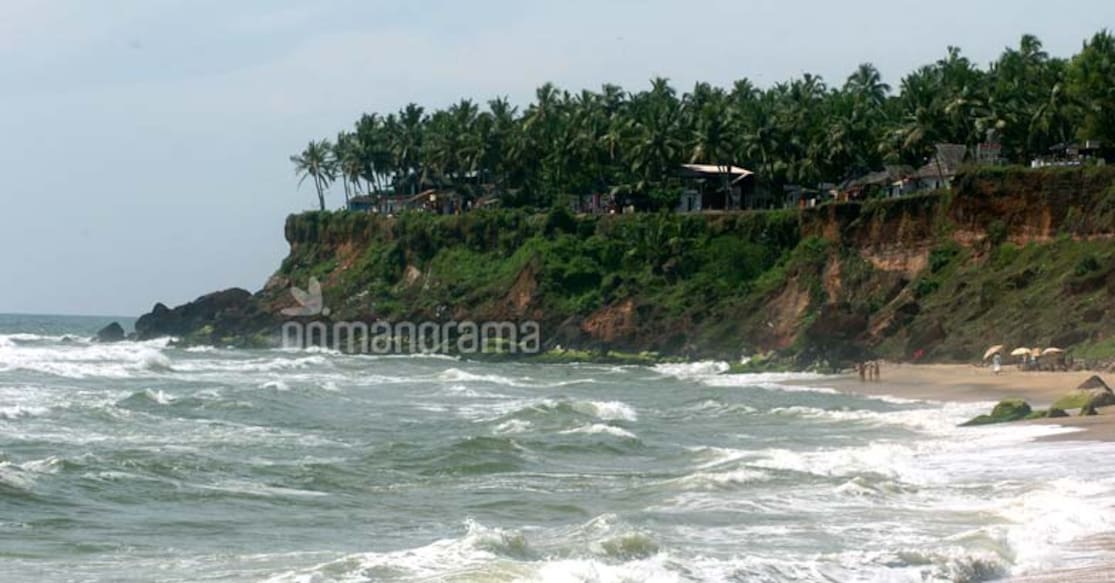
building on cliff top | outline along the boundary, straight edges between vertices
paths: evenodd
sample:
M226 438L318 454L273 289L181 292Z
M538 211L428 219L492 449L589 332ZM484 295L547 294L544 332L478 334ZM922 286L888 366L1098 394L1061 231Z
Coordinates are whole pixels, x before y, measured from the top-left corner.
M844 182L839 188L840 198L844 200L855 200L876 197L894 197L902 194L902 181L915 174L915 169L909 166L901 165L887 165L882 170L871 172Z
M937 144L935 153L930 158L927 163L918 169L910 176L906 180L901 194L908 194L925 191L949 188L965 160L967 155L967 147L961 144Z
M702 164L682 164L675 173L683 181L684 187L675 210L679 212L691 212L737 210L745 208L758 208L755 193L755 174L751 171L737 166Z
M1078 143L1062 143L1051 147L1048 155L1033 159L1030 167L1037 168L1056 166L1078 166L1091 163L1102 165L1109 161L1115 161L1115 152L1110 148L1105 148L1102 142L1095 140L1089 140Z
M428 189L417 194L395 194L361 195L350 198L347 207L351 211L377 213L389 215L412 210L429 212L437 214L454 214L463 209L461 197L456 192Z

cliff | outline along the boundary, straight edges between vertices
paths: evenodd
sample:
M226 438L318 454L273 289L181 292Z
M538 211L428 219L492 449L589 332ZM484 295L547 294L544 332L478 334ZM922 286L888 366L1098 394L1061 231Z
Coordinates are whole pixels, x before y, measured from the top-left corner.
M576 217L560 210L535 215L510 211L475 212L459 216L407 215L391 218L359 213L305 213L289 217L284 230L291 252L267 285L256 294L224 293L222 306L195 303L172 310L160 307L142 321L141 337L169 333L198 342L261 343L280 323L279 310L292 306L291 286L305 287L312 277L320 281L333 320L537 320L546 346L729 358L769 352L796 366L875 355L901 360L964 361L979 357L989 344L1074 347L1081 357L1115 356L1115 316L1109 308L1115 289L1115 167L1064 169L991 168L969 171L958 177L952 191L895 199L825 205L809 210L695 215L664 214Z

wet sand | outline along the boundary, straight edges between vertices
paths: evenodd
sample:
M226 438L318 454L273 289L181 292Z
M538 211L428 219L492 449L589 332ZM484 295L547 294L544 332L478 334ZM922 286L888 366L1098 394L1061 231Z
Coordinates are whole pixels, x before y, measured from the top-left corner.
M993 402L1014 397L1025 399L1036 409L1046 407L1097 373L1091 372L1025 372L1006 366L998 376L989 369L968 365L909 365L882 363L879 382L862 382L856 374L842 375L829 380L826 385L838 390L853 393L936 401ZM1061 434L1047 438L1051 440L1092 440L1115 441L1115 407L1100 408L1099 415L1092 417L1075 417L1076 411L1068 411L1073 417L1021 422L1077 427L1083 431ZM1115 382L1115 376L1100 375L1110 385Z

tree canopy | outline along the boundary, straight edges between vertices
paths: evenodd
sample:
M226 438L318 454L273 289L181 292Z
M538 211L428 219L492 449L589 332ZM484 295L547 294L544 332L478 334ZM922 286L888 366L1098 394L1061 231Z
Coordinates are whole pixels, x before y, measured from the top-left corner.
M300 174L313 177L319 196L339 176L346 196L364 193L415 193L427 186L452 187L466 196L477 197L485 190L497 192L505 205L547 207L569 194L611 193L650 199L675 187L674 169L685 162L743 166L756 171L761 186L775 191L788 183L836 182L894 163L921 165L937 143L974 145L991 140L1001 143L1001 155L1009 162L1024 163L1063 142L1091 139L1115 143L1115 37L1103 30L1084 43L1082 50L1068 60L1049 56L1036 36L1026 35L986 68L977 67L954 46L943 57L908 74L892 89L872 64L862 64L839 86L809 74L764 89L743 78L727 88L700 83L681 95L665 78L652 79L649 88L632 92L607 83L598 91L572 93L548 83L537 89L533 102L520 109L502 97L482 105L465 98L443 110L429 111L413 102L394 114L367 113L334 140L313 141L305 151L292 157Z

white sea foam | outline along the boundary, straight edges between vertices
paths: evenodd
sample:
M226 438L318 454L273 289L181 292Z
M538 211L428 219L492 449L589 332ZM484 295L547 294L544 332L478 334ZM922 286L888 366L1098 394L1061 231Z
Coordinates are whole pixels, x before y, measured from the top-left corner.
M497 384L511 386L519 385L520 381L505 376L493 374L478 374L472 373L456 368L448 368L436 375L437 380L454 383L465 382L476 382Z
M723 471L699 471L672 481L681 484L685 489L694 488L702 489L707 488L718 489L732 487L767 480L771 476L767 472L744 468L738 468L733 470Z
M579 385L596 383L595 379L585 378L557 381L551 381L536 379L529 377L513 377L496 374L481 374L473 373L456 368L448 368L436 374L433 378L439 382L458 383L472 383L493 384L521 388L532 388L539 389L558 388Z
M574 401L572 405L574 410L606 421L621 420L633 422L637 420L637 414L634 408L627 404L619 401Z
M952 435L963 430L956 427L962 422L990 408L991 404L979 403L947 403L932 407L892 411L877 411L847 408L837 409L827 409L805 406L790 406L771 409L769 413L774 415L798 417L805 419L834 423L849 422L874 426L899 426L912 430L935 435Z
M144 342L126 342L111 344L92 344L82 343L60 344L19 344L0 347L0 370L23 370L70 378L104 377L111 378L122 378L147 375L152 372L165 372L170 363L161 352L167 343L163 340Z
M1092 535L1112 532L1115 528L1115 479L1109 478L1092 481L1064 478L1042 484L1036 488L1026 488L1015 497L990 500L989 509L1013 524L1007 529L1005 538L1016 556L1014 572L1018 574L1040 572L1056 568L1064 563L1066 550L1071 553L1072 543Z
M269 357L246 359L206 359L184 360L175 364L175 369L179 372L202 373L231 373L242 374L295 371L313 369L331 369L334 362L328 357L321 355L314 355L291 358L284 356Z
M494 428L493 432L500 435L515 434L522 433L529 430L532 426L532 422L518 419L512 419L501 423Z
M143 391L144 396L151 401L160 405L168 405L172 403L176 400L173 396L160 389L153 390L149 388Z
M186 484L200 489L236 494L269 498L274 497L308 497L312 498L328 496L328 493L316 491L268 485L244 480L230 480L209 484Z
M0 406L0 419L13 420L28 417L35 417L48 414L50 410L48 407L40 406L11 405L9 406Z
M57 473L62 462L59 458L52 456L42 459L15 463L8 461L0 462L0 486L23 491L32 491L40 475Z
M140 368L151 371L164 372L174 371L170 359L163 353L156 351L144 351L138 364Z
M367 578L361 574L390 573L412 580L441 580L474 575L481 571L496 579L502 573L505 577L524 572L513 568L512 561L505 559L506 555L522 554L528 547L525 536L516 531L485 527L469 519L466 523L467 531L463 537L442 539L421 547L389 552L372 552L351 555L306 569L279 574L267 580L274 583L319 583L329 581L355 581Z
M730 369L728 363L721 361L699 361L701 362L685 363L659 364L653 366L651 369L665 376L670 376L682 379L704 378L721 374Z
M604 434L627 439L638 439L635 434L622 428L606 424L594 423L567 430L561 431L562 434L586 434L595 435Z

